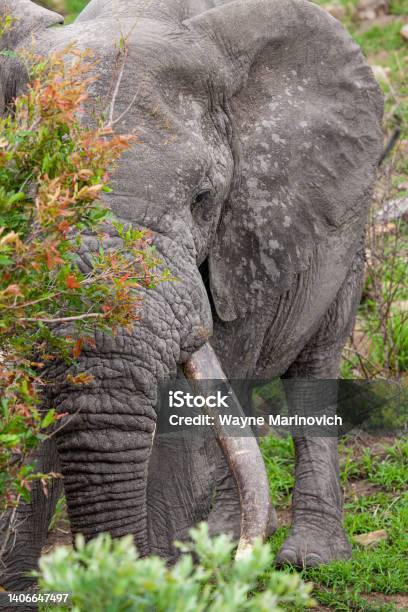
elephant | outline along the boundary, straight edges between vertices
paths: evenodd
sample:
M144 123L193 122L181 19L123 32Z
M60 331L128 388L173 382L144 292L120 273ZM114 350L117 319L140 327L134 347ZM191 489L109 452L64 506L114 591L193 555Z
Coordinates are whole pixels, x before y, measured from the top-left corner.
M5 589L24 589L32 583L25 573L37 565L55 503L64 488L72 531L90 538L107 531L114 537L132 534L141 556L156 553L170 560L174 558L173 540L184 538L196 521L207 520L212 533L228 532L241 539L267 536L277 527L256 438L225 439L156 435L158 386L177 377L253 380L283 378L293 410L304 401L303 382L338 378L341 352L353 325L363 286L365 228L382 145L383 96L360 49L336 19L308 0L91 0L73 24L61 25L62 17L28 0L0 1L1 11L11 10L17 22L2 44L13 50L35 44L38 51L63 50L70 44L92 51L98 62L90 96L97 106L110 107L115 131L124 134L136 129L141 138L121 159L113 175L112 191L103 198L118 220L150 231L160 259L176 280L144 290L140 319L132 332L121 328L114 337L95 331L95 346L86 346L78 360L81 370L95 377L87 387L76 387L67 381L68 365L52 364L53 404L65 416L57 435L48 441L38 454L40 470L61 472L64 478L55 480L46 499L34 486L31 503L19 508L20 526L0 581ZM294 439L296 460L291 529L278 554L276 563L310 567L350 557L351 547L342 526L342 498L336 437L315 437L306 435ZM15 58L2 58L0 100L3 112L23 85L26 73ZM98 239L85 234L77 257L82 270L88 271ZM121 243L112 226L105 237L106 248ZM119 39L126 41L126 61L118 65Z

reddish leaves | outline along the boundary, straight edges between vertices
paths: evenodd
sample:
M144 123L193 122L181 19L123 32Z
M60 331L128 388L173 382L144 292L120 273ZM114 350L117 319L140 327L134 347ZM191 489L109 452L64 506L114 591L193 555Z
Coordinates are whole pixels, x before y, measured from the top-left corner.
M66 287L69 289L78 289L81 287L80 283L75 276L71 274L66 279Z

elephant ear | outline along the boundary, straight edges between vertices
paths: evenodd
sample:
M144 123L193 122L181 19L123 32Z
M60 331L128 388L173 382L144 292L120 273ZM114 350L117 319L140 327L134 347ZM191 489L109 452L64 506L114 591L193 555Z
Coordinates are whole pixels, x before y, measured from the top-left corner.
M61 24L65 21L62 16L52 11L40 6L29 0L0 0L0 17L10 16L14 19L12 29L1 38L0 43L0 49L14 49L19 46L33 34L39 33L47 28L57 24Z
M383 108L382 96L375 80L358 47L336 20L308 0L236 0L192 18L184 24L216 47L215 52L224 59L223 69L229 89L229 113L235 137L236 178L224 211L209 261L211 290L218 315L227 322L246 315L249 309L263 307L289 288L294 276L310 267L314 251L334 233L355 232L357 241L363 224L382 146L381 120Z

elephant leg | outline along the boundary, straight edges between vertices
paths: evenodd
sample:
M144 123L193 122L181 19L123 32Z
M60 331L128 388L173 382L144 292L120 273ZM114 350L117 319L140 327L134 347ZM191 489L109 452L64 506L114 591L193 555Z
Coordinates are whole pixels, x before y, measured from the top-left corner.
M325 436L309 432L297 432L294 437L296 463L295 474L296 482L292 499L292 526L288 537L279 551L277 559L278 564L289 563L298 567L313 567L336 560L350 558L351 548L342 526L342 493L340 485L338 453L338 440L333 430ZM306 380L288 380L284 381L290 414L310 416L335 414L336 381L334 380L315 385ZM333 399L333 403L327 404L328 395Z
M214 499L208 519L210 534L215 536L223 533L231 535L234 540L239 540L241 529L241 505L236 484L230 469L222 452L219 448L212 450L216 458L215 481Z
M176 434L164 434L156 435L150 460L147 498L149 537L151 552L167 559L171 562L175 561L179 554L173 545L175 540L184 541L189 539L189 530L201 521L208 521L210 535L214 536L223 533L230 534L235 540L239 540L241 529L241 506L236 484L223 453L210 431L206 437L182 432Z
M149 541L151 552L167 559L171 562L175 561L179 554L172 544L176 540L187 540L189 529L201 521L207 520L214 487L215 461L212 452L212 441L202 433L201 428L198 432L182 431L169 434L156 434L150 459L147 496ZM210 437L211 432L206 430Z
M351 547L342 526L342 494L340 484L337 434L333 430L323 437L309 431L306 435L297 433L294 437L296 460L296 482L293 494L291 532L278 553L277 560L278 564L289 563L299 567L312 567L335 560L351 558ZM336 414L337 377L342 348L353 327L355 316L361 296L363 261L361 254L356 260L337 296L313 339L305 348L286 373L284 383L290 412L298 414Z
M50 481L46 496L40 482L33 482L30 503L20 504L14 516L9 512L0 528L0 550L5 543L6 554L0 561L0 585L7 590L15 591L27 589L34 584L35 580L26 574L35 569L43 547L46 542L49 525L55 510L56 504L62 492L62 481L59 477ZM34 458L38 471L44 473L59 472L58 457L54 438L50 438L41 445Z

